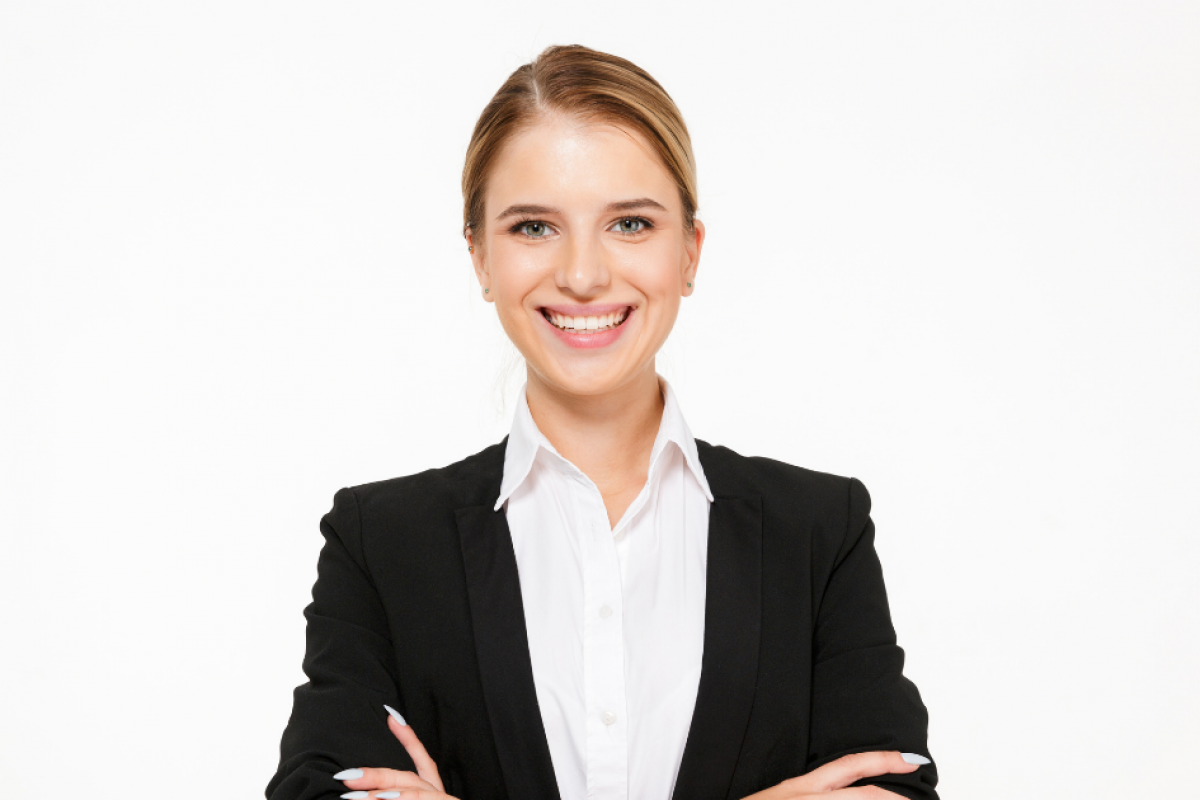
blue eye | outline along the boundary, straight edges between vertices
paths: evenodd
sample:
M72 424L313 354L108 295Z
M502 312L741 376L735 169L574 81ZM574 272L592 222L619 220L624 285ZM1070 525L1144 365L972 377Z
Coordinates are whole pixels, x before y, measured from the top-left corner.
M610 229L623 234L634 234L639 233L652 227L648 220L638 217L628 217L620 220Z

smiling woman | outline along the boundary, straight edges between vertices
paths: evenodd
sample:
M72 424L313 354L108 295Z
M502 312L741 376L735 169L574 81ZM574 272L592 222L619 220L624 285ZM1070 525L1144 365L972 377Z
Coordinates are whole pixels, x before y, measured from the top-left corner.
M653 396L654 358L674 326L682 297L691 294L704 234L703 224L689 219L677 185L641 132L552 110L537 123L511 135L488 175L482 211L488 223L467 227L476 273L504 328L523 355L536 382L530 384L530 406L538 405L546 392L574 395L605 395L614 391Z
M691 435L672 387L655 370L655 360L695 284L705 233L697 212L695 165L685 121L663 88L639 67L614 56L575 46L551 48L511 76L485 109L474 131L463 172L464 232L481 291L527 364L511 432L504 440L447 467L339 491L320 528L325 537L307 620L306 684L299 686L267 796L273 800L368 797L621 799L936 798L937 775L926 745L927 714L915 686L904 677L875 545L868 492L859 482L717 447Z

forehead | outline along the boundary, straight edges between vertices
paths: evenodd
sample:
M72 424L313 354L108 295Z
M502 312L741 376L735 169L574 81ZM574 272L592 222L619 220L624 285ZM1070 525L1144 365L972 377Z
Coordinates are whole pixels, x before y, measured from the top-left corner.
M674 180L645 138L636 131L606 122L592 122L562 115L553 115L544 118L512 137L498 156L489 179L485 200L485 205L504 207L515 202L539 202L565 208L607 204L613 201L645 196L655 199L671 210L680 204Z

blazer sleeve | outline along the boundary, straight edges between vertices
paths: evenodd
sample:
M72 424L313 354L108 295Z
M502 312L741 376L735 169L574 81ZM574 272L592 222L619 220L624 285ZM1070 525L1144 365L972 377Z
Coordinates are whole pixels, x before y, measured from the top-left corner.
M369 766L413 770L413 763L387 726L385 703L401 710L395 662L384 609L366 566L358 500L354 490L348 487L336 493L333 508L321 519L320 528L325 541L320 553L311 603L303 610L306 621L306 652L301 666L308 680L294 690L292 712L281 739L279 766L265 789L268 800L331 800L348 791L344 783L331 776L345 768Z
M916 753L931 759L927 743L928 714L915 685L902 674L904 651L897 645L880 564L874 545L875 530L870 513L870 496L859 480L850 478L848 527L819 603L815 627L813 693L808 771L849 753L882 750ZM937 767L933 762L905 775L892 774L859 780L853 786L874 785L913 800L936 800Z

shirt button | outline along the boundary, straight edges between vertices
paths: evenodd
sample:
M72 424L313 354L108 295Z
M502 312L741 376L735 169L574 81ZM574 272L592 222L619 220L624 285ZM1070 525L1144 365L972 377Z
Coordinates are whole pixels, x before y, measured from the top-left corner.
M609 618L612 614L612 609L607 605L603 605L599 610L599 616L602 618Z
M616 721L616 716L613 712L607 711L601 715L601 719L604 724L609 726L613 725Z

